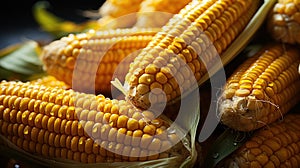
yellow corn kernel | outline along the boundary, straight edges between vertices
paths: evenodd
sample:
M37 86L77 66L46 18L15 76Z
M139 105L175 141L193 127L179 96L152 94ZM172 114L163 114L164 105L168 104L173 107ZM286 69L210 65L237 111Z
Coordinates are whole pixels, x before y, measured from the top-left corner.
M259 1L241 0L243 1L218 1L214 0L204 1L197 0L191 2L176 15L170 19L166 25L162 27L162 31L156 34L146 48L144 48L131 64L125 79L129 86L129 93L127 97L136 106L143 109L150 107L150 99L149 97L152 92L151 85L157 82L161 84L163 89L167 87L168 93L160 92L160 94L151 94L153 101L151 103L162 103L166 98L169 102L180 97L180 93L175 92L177 88L169 87L174 78L180 87L182 87L182 92L186 92L195 86L201 78L213 64L216 56L224 51L245 27L259 6ZM156 77L160 73L158 80L145 80L144 75L152 75ZM139 85L146 83L150 87L149 91L145 93L144 88L141 92ZM149 71L145 69L151 67L156 71ZM164 81L166 76L167 82ZM196 80L193 84L192 80Z
M71 89L67 90L56 87L47 87L43 85L35 85L29 82L25 83L10 81L11 82L1 81L0 86L0 134L6 137L19 147L28 152L52 158L59 157L86 163L89 162L108 162L115 159L119 161L135 161L140 158L156 159L161 155L173 155L168 152L166 147L160 144L171 144L177 150L180 144L173 140L178 138L176 134L166 130L170 126L168 122L162 119L154 119L154 114L150 111L141 111L132 106L127 102L123 100L113 100L106 98L102 95L95 95L76 92ZM124 149L126 155L123 160L120 156L123 154L120 148ZM166 134L166 136L156 135L156 131L162 134ZM62 98L70 101L57 101ZM144 155L140 155L138 151L143 151ZM50 98L49 94L54 95L53 99ZM155 154L158 157L150 157ZM37 92L37 94L31 93Z
M250 131L264 126L280 118L292 108L300 99L299 94L300 88L298 87L300 83L300 78L297 72L298 65L300 61L300 52L294 46L283 46L280 44L274 44L266 46L239 66L235 72L229 77L225 86L220 102L219 115L222 123L232 128L242 131Z
M108 94L111 90L111 86L110 82L113 76L117 77L122 81L129 67L130 59L136 55L139 49L145 47L159 29L133 28L130 29L120 29L101 31L92 31L85 33L75 35L71 34L51 43L44 47L41 57L44 64L44 67L47 73L64 82L75 90L83 92ZM130 56L126 60L126 56Z
M289 165L289 167L295 167L295 168L300 166L300 156L299 158L300 151L299 135L300 127L300 116L297 114L288 114L284 116L283 120L275 122L270 124L266 129L262 128L254 132L252 136L248 141L232 154L224 160L225 165L223 166L227 167L230 165L234 165L238 167L242 167L249 168L254 166L257 167L282 167ZM255 144L254 146L248 144Z
M300 43L300 10L299 5L300 7L300 1L298 0L292 0L294 1L286 0L281 0L283 1L279 1L274 5L273 10L270 11L270 15L268 19L267 20L267 29L270 35L275 39L282 42L291 44Z
M70 86L69 86L62 81L58 80L53 76L49 75L43 77L30 81L31 84L38 85L43 85L49 87L58 87L64 89L70 89Z
M113 0L106 0L99 9L99 13L101 17L98 21L99 25L101 25L101 29L110 29L131 27L136 23L137 19L136 13L139 11L141 3L144 1L142 0L125 0L121 1Z
M145 0L140 4L140 8L137 14L137 21L135 25L133 26L138 27L161 27L165 25L172 16L176 14L190 2L192 1L190 0Z

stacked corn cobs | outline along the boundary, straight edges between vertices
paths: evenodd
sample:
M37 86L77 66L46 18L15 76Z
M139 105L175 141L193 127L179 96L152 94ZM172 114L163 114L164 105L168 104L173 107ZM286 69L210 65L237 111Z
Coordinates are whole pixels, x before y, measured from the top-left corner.
M71 34L44 47L41 57L46 71L51 75L42 79L25 83L12 81L4 81L0 83L0 126L1 136L27 152L53 159L59 158L86 163L130 161L145 161L173 157L177 158L178 166L188 156L177 132L170 128L170 121L147 109L153 104L170 103L180 99L182 92L187 92L197 84L216 60L216 55L223 53L244 29L259 7L261 2L257 0L226 0L222 1L210 0L206 1L196 0L191 2L184 1L174 8L165 8L178 14L163 23L151 23L149 28L139 19L148 17L141 14L134 20L111 26L132 28L91 31L75 35ZM298 71L300 60L300 54L296 46L282 43L264 45L260 51L240 65L228 80L220 97L218 115L222 124L239 131L255 131L254 136L232 155L224 160L224 164L228 166L253 167L277 167L281 166L300 167L300 136L297 121L298 115L286 115L299 101L300 81ZM113 10L103 10L104 15L111 17L119 17L131 11L138 11L140 1L135 1L131 7L127 1L112 1L106 1L108 5L114 4ZM114 75L127 84L123 90L126 100L111 99L104 96L111 92L110 82ZM281 16L286 11L297 20L297 1L279 1L279 5L275 5L272 15L278 8ZM141 8L152 11L159 8L147 8L148 4L160 5L159 1L145 0ZM290 40L294 31L286 31L289 37L281 37L295 43L296 40ZM130 11L122 11L120 6L130 6ZM279 21L270 21L268 28L279 28L271 25ZM295 29L294 24L287 24L288 29ZM282 118L283 122L275 122ZM152 25L165 25L161 27Z
M234 129L241 131L250 131L254 132L247 142L223 161L226 162L218 166L223 167L300 167L300 138L299 121L300 81L299 68L300 61L299 38L299 31L300 1L296 0L279 0L270 12L267 22L267 30L270 35L270 41L275 40L279 43L270 43L265 46L253 56L240 65L234 73L229 77L220 100L219 116L222 123Z

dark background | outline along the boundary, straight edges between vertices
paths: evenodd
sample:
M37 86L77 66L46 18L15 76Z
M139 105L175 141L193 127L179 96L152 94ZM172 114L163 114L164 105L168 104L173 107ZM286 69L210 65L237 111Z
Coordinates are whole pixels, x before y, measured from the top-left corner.
M29 39L40 41L50 41L54 38L50 34L42 30L34 19L32 12L32 6L39 0L26 0L20 1L10 0L6 0L1 2L0 9L0 50L10 45ZM90 18L83 17L81 12L84 10L98 10L101 5L103 4L104 0L78 0L74 1L68 0L48 0L50 6L48 10L52 13L61 18L80 23ZM0 168L12 168L16 166L15 164L19 165L20 168L28 168L32 166L27 163L23 163L10 157L6 155L5 151L0 151L2 153L0 156Z
M29 0L19 1L9 0L0 6L0 49L12 44L22 41L25 39L42 40L48 40L52 38L49 34L40 29L38 25L34 19L32 13L32 6L39 0ZM67 0L47 0L51 6L48 9L50 12L61 18L79 23L88 19L88 18L83 16L81 12L85 10L98 10L101 5L103 4L104 0Z
M39 0L26 0L20 1L10 0L6 0L1 2L0 9L0 50L10 45L29 39L40 41L51 41L54 37L49 34L41 29L33 17L32 10L33 5ZM85 10L98 10L100 6L104 3L104 0L64 0L47 0L51 6L47 10L61 18L80 23L90 18L88 18L83 16L81 12ZM17 165L21 168L28 168L32 166L10 157L4 151L0 151L2 153L0 156L0 168L12 168Z

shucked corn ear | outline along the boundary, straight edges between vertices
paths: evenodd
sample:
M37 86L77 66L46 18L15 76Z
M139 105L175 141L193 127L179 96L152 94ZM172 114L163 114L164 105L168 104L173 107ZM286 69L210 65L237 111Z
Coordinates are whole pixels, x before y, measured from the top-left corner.
M58 80L53 76L49 75L45 75L47 76L44 76L40 78L30 81L31 84L36 85L43 85L47 87L58 87L64 89L70 89L70 86L69 86L62 81Z
M180 11L184 6L188 4L191 0L135 0L131 1L125 0L120 1L116 0L108 0L100 7L99 12L102 17L98 21L99 24L102 25L102 29L115 28L138 27L162 27L172 16Z
M169 20L169 22L163 27L161 32L157 33L145 49L144 48L131 65L125 80L128 85L129 92L127 97L135 105L140 108L146 109L152 104L165 101L169 102L180 97L181 93L185 93L189 89L193 88L193 84L192 80L196 80L196 84L207 71L207 69L213 64L216 57L226 49L245 27L259 6L260 1L256 0L245 0L233 1L229 0L221 1L211 0L205 1L195 0L190 3L177 14ZM204 61L208 65L205 67Z
M235 72L228 79L222 95L220 99L219 116L222 123L234 129L242 131L249 131L257 129L275 121L280 118L291 109L294 105L298 103L300 99L300 76L297 71L300 60L300 53L298 49L288 45L284 46L280 44L271 44L273 45L266 46L239 66Z
M58 88L53 88L40 85L33 85L29 83L3 81L0 84L0 133L17 146L28 152L51 158L61 158L90 163L95 162L126 161L140 161L151 160L159 158L168 157L176 153L169 148L177 144L179 148L184 148L178 143L179 138L174 130L169 130L169 122L160 118L156 118L155 113L148 111L140 111L125 101L112 100L100 95L96 96L91 94L86 94Z
M226 167L254 168L267 167L265 168L285 167L296 168L300 167L300 114L287 114L282 120L271 124L268 127L257 130L249 140L229 157L225 161Z
M125 28L131 27L136 23L137 19L136 12L138 12L140 8L140 4L144 1L142 0L106 0L103 5L99 8L99 13L101 17L102 18L98 19L98 23L101 25L102 29L106 29Z
M270 18L267 20L268 24L268 30L272 37L277 40L280 41L287 43L295 44L296 43L300 43L300 0L279 0L274 6L272 11L270 13Z
M106 0L103 5L99 8L99 12L101 16L105 16L120 17L120 16L135 12L139 11L140 5L143 1L144 0L125 0L121 1L117 0Z
M117 67L119 68L115 75L122 81L121 79L128 70L130 59L122 60L129 55L133 56L137 54L138 50L145 47L159 29L145 28L132 28L130 29L118 29L102 31L92 31L75 35L71 34L51 43L44 47L41 56L46 71L49 74L71 86L77 85L76 90L84 92L99 93L110 93L111 86L110 83Z
M164 26L173 15L176 14L190 2L193 0L145 0L140 4L140 8L137 14L137 21L135 25L133 26L138 27L160 27Z

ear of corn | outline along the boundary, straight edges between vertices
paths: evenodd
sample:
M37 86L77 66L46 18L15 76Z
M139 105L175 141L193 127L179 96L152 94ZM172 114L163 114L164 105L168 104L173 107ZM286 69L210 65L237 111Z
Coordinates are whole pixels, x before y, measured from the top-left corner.
M101 29L107 29L126 28L131 27L136 23L137 19L136 12L138 12L140 8L140 6L143 1L144 0L121 0L123 1L117 0L106 0L103 5L99 8L99 13L101 17L102 18L98 19L98 23L101 25Z
M97 21L101 26L101 30L110 28L111 29L119 28L138 27L162 27L173 15L178 13L182 8L188 4L192 0L138 0L130 1L126 0L124 1L108 0L99 8L99 12L102 17Z
M260 167L268 167L272 168L279 167L288 167L295 168L300 167L300 116L297 114L288 114L282 120L271 124L267 127L263 129L257 130L249 140L235 152L229 157L225 161L225 167L241 167L245 168Z
M125 0L121 1L117 0L106 0L103 5L99 8L99 12L101 16L111 16L116 18L117 17L138 11L140 7L140 4L144 1L142 0Z
M4 81L0 83L0 133L20 148L30 153L36 154L50 158L60 158L73 160L86 163L99 162L124 161L139 161L152 160L165 157L175 156L175 150L170 150L170 147L177 145L174 149L179 149L183 147L181 143L177 143L179 139L174 131L168 131L169 123L165 120L161 118L156 118L155 114L149 111L140 111L135 108L125 101L112 100L100 95L96 96L91 94L86 94L58 88L53 88L40 85L34 85L29 83L15 82L6 82Z
M118 70L115 75L123 82L122 78L128 70L130 59L123 59L129 55L133 57L137 54L138 50L145 47L159 29L135 28L130 29L119 29L103 31L92 31L85 33L75 35L71 34L69 36L61 38L60 40L55 41L44 47L41 57L44 64L44 68L47 72L49 74L71 86L72 88L82 92L95 93L110 93L111 86L110 82L118 66ZM77 88L73 88L75 84Z
M49 75L45 75L47 76L44 76L40 78L30 81L31 84L36 85L43 85L47 87L58 87L64 89L70 89L70 86L69 86L62 81L58 80L53 76Z
M300 60L300 53L297 49L290 46L283 46L279 44L273 44L268 46L267 46L244 62L228 79L221 98L220 101L219 115L222 123L237 130L244 131L250 131L261 127L273 122L283 116L292 107L299 102L300 98L299 94L300 88L300 77L297 70Z
M137 21L135 25L133 26L140 27L160 27L164 26L173 15L176 14L190 2L192 1L190 0L145 0L141 3L139 11L137 14Z
M268 20L267 19L268 25L268 30L271 36L275 39L282 42L294 44L296 43L300 43L300 1L298 0L279 0L274 6L272 11L270 12L270 16Z
M192 80L199 81L213 63L215 58L226 49L245 27L259 6L259 1L242 0L240 1L220 1L210 0L208 1L193 1L184 8L167 23L148 45L135 59L131 65L125 80L129 87L129 93L127 97L133 104L140 108L147 109L153 103L162 102L166 99L169 102L180 97L181 93L186 92L194 86ZM154 90L160 90L164 92L157 92ZM150 101L150 92L151 94L151 104Z

